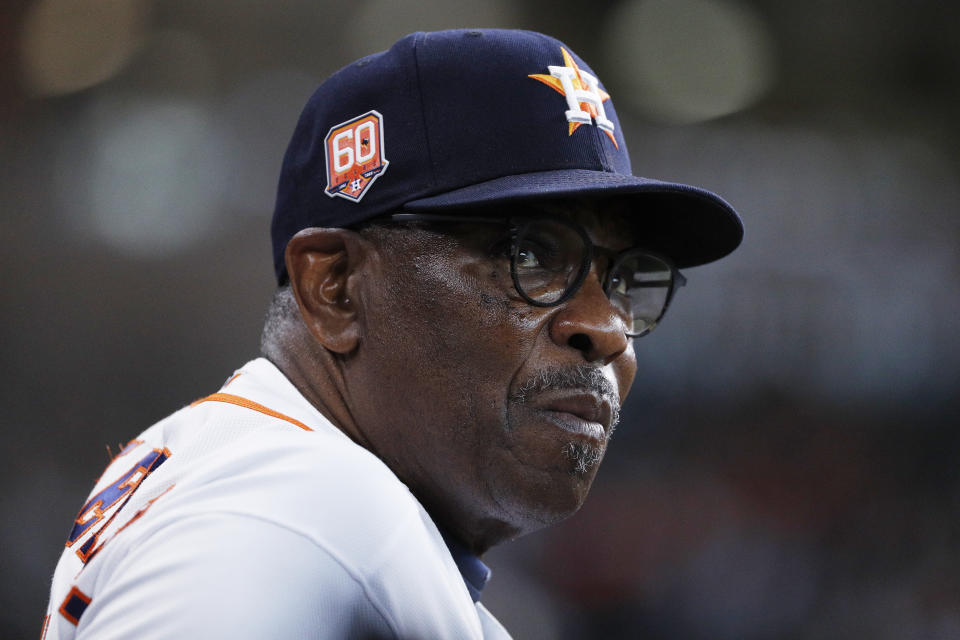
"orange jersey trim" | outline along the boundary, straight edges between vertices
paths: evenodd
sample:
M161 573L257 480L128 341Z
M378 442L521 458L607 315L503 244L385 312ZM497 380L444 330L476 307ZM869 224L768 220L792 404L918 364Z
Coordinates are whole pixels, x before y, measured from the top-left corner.
M223 384L223 387L225 387L232 383L235 379L242 375L241 371L234 374Z
M309 426L293 418L280 413L243 397L225 393L215 393L211 395L193 402L190 406L195 406L201 403L210 401L227 403L253 410L262 413L271 417L286 421L306 431L314 431Z

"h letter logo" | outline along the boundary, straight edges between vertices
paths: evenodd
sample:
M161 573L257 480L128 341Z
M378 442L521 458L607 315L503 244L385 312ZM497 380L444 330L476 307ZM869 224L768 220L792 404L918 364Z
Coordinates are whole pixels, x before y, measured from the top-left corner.
M614 123L606 117L603 103L609 100L610 96L600 88L598 78L580 69L568 52L561 47L564 66L548 66L549 74L531 74L529 77L546 84L565 97L568 108L564 113L568 122L568 135L572 135L580 125L593 123L604 132L618 149L618 145L614 136Z
M614 126L612 122L606 118L603 106L603 99L599 92L597 78L585 72L576 70L565 66L549 66L548 68L552 76L559 79L564 89L564 93L569 108L565 113L567 120L572 123L590 124L595 117L597 127L605 131L613 132ZM587 85L587 89L576 89L574 83L577 78ZM588 111L580 108L581 103L593 108Z

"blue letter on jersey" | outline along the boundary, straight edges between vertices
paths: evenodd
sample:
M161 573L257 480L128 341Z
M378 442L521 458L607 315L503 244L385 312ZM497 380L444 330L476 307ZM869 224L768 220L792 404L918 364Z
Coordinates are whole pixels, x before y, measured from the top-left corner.
M124 498L130 495L146 477L169 457L169 451L155 449L145 456L128 471L110 485L91 498L83 507L77 517L73 528L66 544L69 547L105 517L103 513Z

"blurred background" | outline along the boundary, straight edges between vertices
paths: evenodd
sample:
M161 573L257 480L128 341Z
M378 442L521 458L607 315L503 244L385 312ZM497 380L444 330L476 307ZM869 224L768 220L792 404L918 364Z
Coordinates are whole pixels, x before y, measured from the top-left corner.
M663 327L637 343L640 374L588 505L567 523L490 552L494 576L484 601L519 638L943 639L960 637L960 437L956 420L960 374L960 117L960 4L926 0L654 0L396 1L384 0L4 0L0 17L0 359L0 487L0 600L0 637L38 636L52 571L74 516L114 448L181 405L215 390L232 371L257 353L260 324L273 287L268 229L281 156L303 102L323 77L359 56L385 48L406 32L458 26L526 27L558 36L589 61L615 101L638 175L689 182L717 191L738 207L748 231L742 248L726 261L692 270Z

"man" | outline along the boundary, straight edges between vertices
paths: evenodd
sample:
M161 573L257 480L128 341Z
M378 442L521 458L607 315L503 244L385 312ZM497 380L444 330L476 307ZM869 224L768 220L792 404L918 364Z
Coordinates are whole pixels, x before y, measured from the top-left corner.
M489 572L479 558L489 547L567 518L583 503L637 369L633 341L655 327L684 278L676 269L715 260L737 247L743 231L735 212L717 196L696 188L632 177L624 138L610 96L587 65L557 40L530 31L460 30L407 36L387 51L358 61L329 78L310 99L297 125L282 167L272 230L278 291L269 311L259 357L231 376L221 390L190 405L142 433L111 463L77 517L53 582L45 632L49 638L205 637L505 638L508 634L479 602Z

